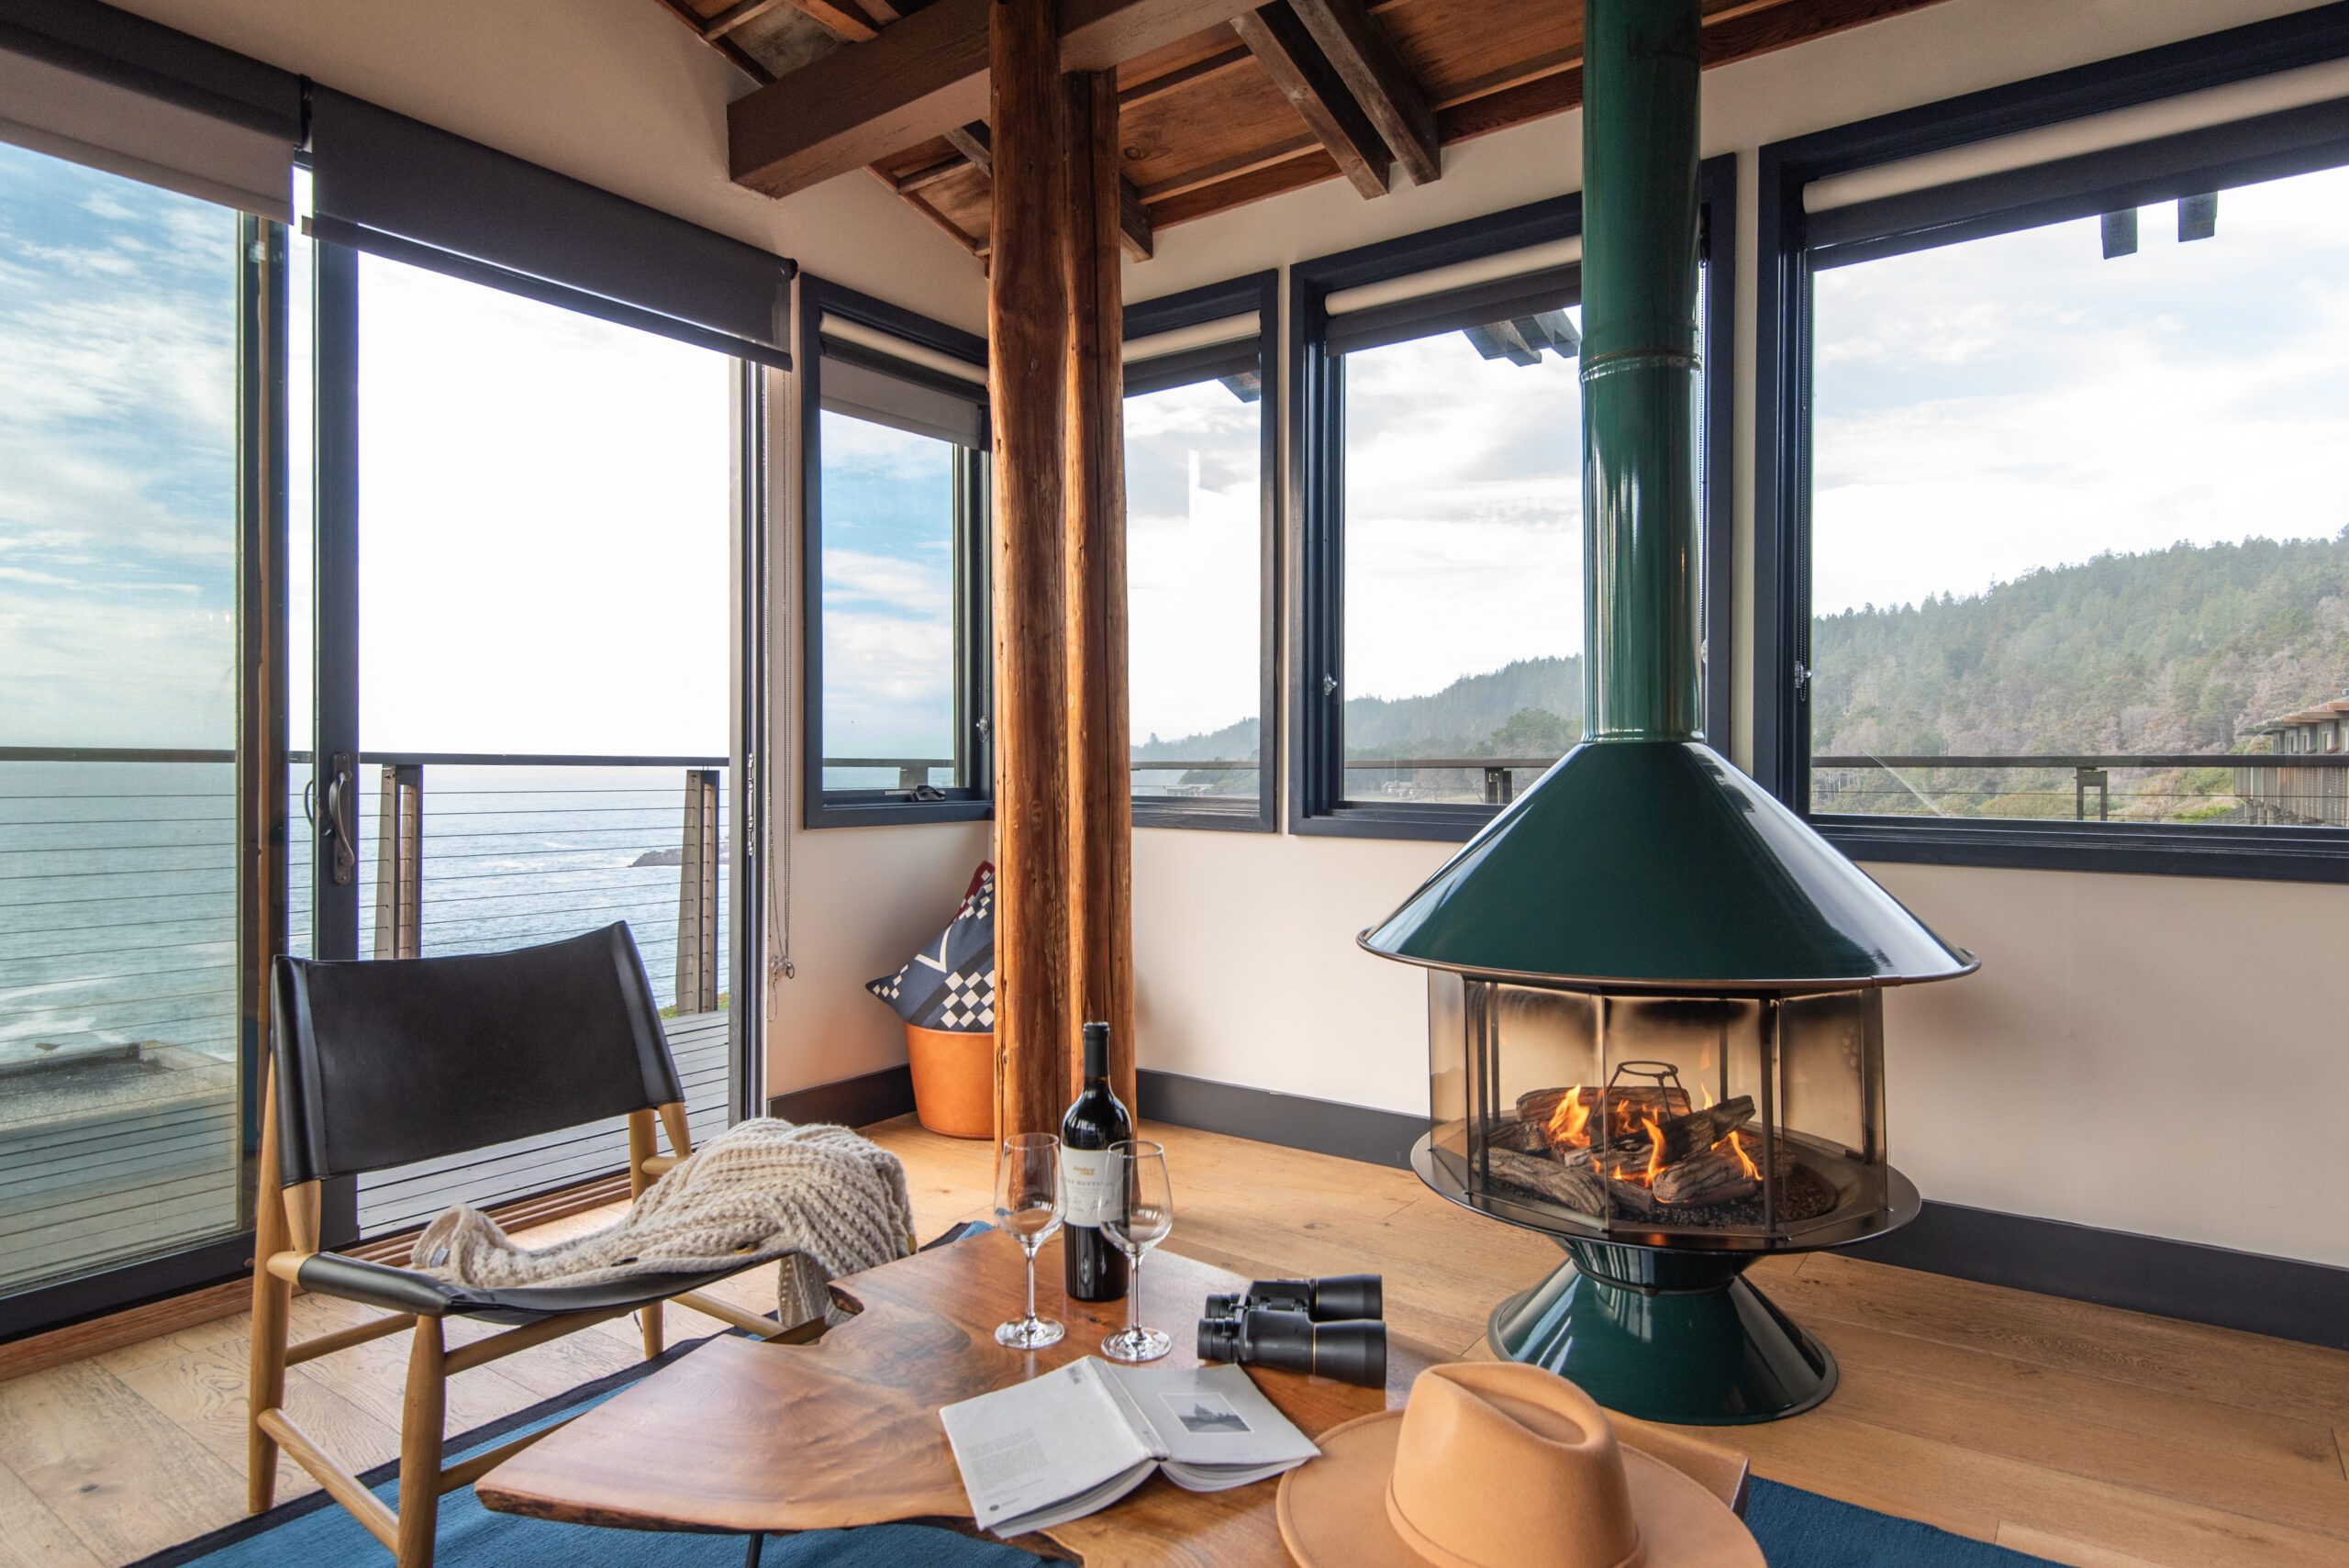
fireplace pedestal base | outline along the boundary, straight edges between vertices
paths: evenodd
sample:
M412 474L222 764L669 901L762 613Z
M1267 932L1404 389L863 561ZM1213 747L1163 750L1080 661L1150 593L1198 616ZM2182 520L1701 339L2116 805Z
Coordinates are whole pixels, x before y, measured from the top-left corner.
M1674 1251L1561 1239L1570 1258L1537 1286L1504 1300L1489 1318L1487 1342L1497 1356L1546 1367L1577 1384L1601 1406L1642 1419L1691 1425L1751 1424L1800 1413L1820 1404L1832 1392L1839 1375L1831 1354L1742 1276L1755 1254Z

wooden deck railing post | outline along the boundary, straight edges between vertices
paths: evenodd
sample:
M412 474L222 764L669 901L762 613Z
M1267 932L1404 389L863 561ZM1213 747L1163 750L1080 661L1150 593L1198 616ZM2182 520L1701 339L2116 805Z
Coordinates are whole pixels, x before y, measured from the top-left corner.
M1130 908L1131 830L1122 405L1120 201L1121 165L1116 72L1075 72L1063 78L1065 214L1063 233L1069 339L1065 462L1070 1006L1064 1047L1064 1101L1082 1080L1079 1024L1089 1019L1110 1023L1112 1084L1127 1106L1135 1106Z
M1067 782L1063 468L1067 337L1062 246L1062 101L1055 0L999 0L989 11L995 180L989 299L995 554L997 1049L997 1122L1000 1134L1053 1130L1064 1107L1064 1046L1074 1028L1067 1010Z
M675 966L675 1008L680 1015L713 1012L718 1006L718 879L720 856L718 842L719 795L718 772L708 769L689 769L685 773Z
M421 957L420 917L423 783L420 764L384 764L381 771L373 955L374 959Z

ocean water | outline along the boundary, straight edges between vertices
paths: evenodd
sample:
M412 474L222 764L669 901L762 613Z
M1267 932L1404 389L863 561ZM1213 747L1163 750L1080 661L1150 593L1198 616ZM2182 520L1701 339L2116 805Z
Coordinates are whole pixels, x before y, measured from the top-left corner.
M236 1055L236 834L233 768L226 764L0 762L0 1103L5 1103L9 1069L81 1051L143 1043L169 1044L225 1061ZM423 950L426 955L486 951L551 940L626 919L663 1003L674 998L684 780L682 769L425 768ZM361 770L360 954L373 954L377 768ZM290 951L310 950L310 834L295 788L289 909ZM720 873L720 952L725 952L725 876ZM667 851L669 864L636 863Z

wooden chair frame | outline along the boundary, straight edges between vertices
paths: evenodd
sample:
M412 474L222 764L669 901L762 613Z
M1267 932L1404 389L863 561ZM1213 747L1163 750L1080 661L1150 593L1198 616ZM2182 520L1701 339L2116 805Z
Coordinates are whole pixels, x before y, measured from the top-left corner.
M278 1109L273 1063L264 1090L256 1221L249 1394L248 1508L256 1515L273 1506L279 1451L291 1456L394 1554L398 1568L431 1568L440 1496L471 1483L563 1423L556 1422L451 1466L443 1467L447 1377L627 1314L640 1313L645 1358L659 1357L664 1347L662 1303L569 1313L541 1319L451 1349L440 1317L395 1314L297 1343L289 1343L290 1303L302 1262L319 1250L321 1184L315 1180L286 1187L278 1182ZM286 1368L405 1330L413 1329L400 1432L399 1506L396 1514L291 1419L283 1406ZM629 1115L629 1170L632 1199L692 1152L683 1103L672 1102ZM824 1318L787 1329L696 1289L667 1298L762 1339L803 1341L821 1333ZM660 1155L655 1117L674 1152Z

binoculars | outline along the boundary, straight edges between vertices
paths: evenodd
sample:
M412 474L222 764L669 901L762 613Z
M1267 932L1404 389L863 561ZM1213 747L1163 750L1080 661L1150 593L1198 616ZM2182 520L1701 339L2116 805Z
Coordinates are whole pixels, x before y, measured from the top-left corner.
M1380 1276L1354 1275L1316 1280L1257 1281L1242 1294L1209 1296L1197 1329L1197 1351L1202 1362L1230 1362L1297 1371L1364 1386L1383 1386L1386 1381L1386 1327L1377 1318L1384 1307Z
M1313 1279L1255 1281L1242 1294L1207 1296L1206 1317L1229 1318L1253 1307L1301 1312L1317 1322L1383 1318L1382 1277L1374 1273Z

